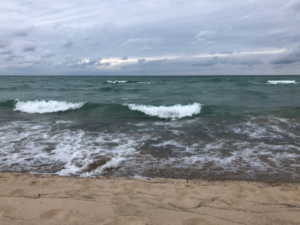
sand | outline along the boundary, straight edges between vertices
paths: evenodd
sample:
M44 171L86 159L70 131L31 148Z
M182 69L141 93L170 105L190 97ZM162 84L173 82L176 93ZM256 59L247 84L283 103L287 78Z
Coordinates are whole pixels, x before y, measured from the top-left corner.
M4 173L0 175L0 225L12 224L16 225L53 224L57 225L70 224L129 225L157 225L161 224L178 225L202 225L251 224L255 225L264 224L300 224L300 184L294 184L278 183L274 184L238 181L219 181L209 182L198 180L177 180L157 178L151 180L136 178L111 178L104 177L88 178L61 177L46 175L39 176L27 174Z

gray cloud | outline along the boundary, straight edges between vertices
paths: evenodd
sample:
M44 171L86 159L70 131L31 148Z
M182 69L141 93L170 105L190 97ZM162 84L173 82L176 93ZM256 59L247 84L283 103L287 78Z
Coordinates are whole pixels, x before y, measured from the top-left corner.
M162 40L158 38L131 38L127 40L122 43L123 45L130 44L140 44L140 43L142 44L154 42L159 42Z
M26 46L23 48L23 52L32 52L36 50L36 47L34 46Z
M157 65L167 61L167 59L155 60L147 61L144 59L139 59L138 61L139 65L145 68L154 67L152 66L157 66Z
M55 55L56 54L52 51L48 49L44 51L43 52L41 55L42 58L49 58Z
M216 34L216 31L210 30L203 30L205 31L200 31L195 37L195 38L197 41L198 42L206 42L206 44L214 43L213 42L212 40Z
M221 54L232 54L235 52L231 51L215 51L210 54L212 55L219 54L223 55Z
M281 54L278 58L275 59L270 61L271 64L284 64L299 63L300 61L300 47L298 47L287 51L286 52Z
M300 1L298 0L294 0L290 1L289 5L288 5L290 9L291 9L297 12L300 11Z
M147 60L143 58L144 59L138 59L138 63L142 64L143 63Z
M37 71L47 71L54 74L140 74L164 74L168 75L177 74L222 74L226 73L237 74L241 73L241 65L245 74L252 74L261 73L265 74L280 73L279 69L271 65L280 64L285 73L298 74L300 70L297 47L300 43L299 16L300 0L291 0L285 3L280 0L267 0L263 1L255 0L227 0L192 0L188 1L174 0L129 1L119 0L103 1L89 0L87 5L77 1L62 0L58 2L31 0L25 4L22 0L6 1L2 5L0 31L0 60L5 61L0 68L0 74L33 74ZM213 59L212 55L223 55ZM292 62L294 67L289 66Z
M167 59L162 59L160 60L156 60L148 61L145 63L143 63L143 66L148 66L146 67L152 66L150 67L154 66L158 66L157 65L167 61Z
M4 48L10 45L10 41L7 39L9 38L3 37L2 38L0 34L0 49L3 48Z
M228 58L224 58L214 57L214 58L204 61L196 62L198 63L193 64L193 66L210 66L218 64L223 64L240 65L245 65L247 66L260 65L264 63L259 59L245 59Z
M9 49L1 51L0 50L0 55L9 55L13 54L13 51L11 50L7 50Z
M151 50L151 47L145 46L144 46L140 49L137 50L140 51L144 51Z
M71 40L67 40L63 42L65 43L62 44L62 47L69 48L71 48L73 46L73 42Z
M31 27L23 27L25 28L20 27L18 28L13 29L12 34L12 36L23 37L25 37L29 35L29 32L31 32L33 28Z

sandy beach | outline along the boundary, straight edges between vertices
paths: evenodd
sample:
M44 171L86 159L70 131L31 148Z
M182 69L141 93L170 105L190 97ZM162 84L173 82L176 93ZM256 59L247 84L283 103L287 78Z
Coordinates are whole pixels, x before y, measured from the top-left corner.
M29 174L7 173L1 173L0 178L0 225L15 224L81 224L126 225L152 225L167 224L172 225L255 224L300 224L300 184L274 183L264 183L237 181L208 182L200 180L177 180L158 178L150 180L139 178L117 178L109 177L87 178L61 177L46 175L38 176Z

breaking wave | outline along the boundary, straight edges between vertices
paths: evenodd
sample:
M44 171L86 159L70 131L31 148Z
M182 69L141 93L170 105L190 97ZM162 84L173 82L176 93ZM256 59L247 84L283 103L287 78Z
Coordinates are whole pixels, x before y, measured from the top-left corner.
M142 112L148 115L158 117L164 119L173 119L173 120L182 118L187 117L191 117L191 116L199 114L201 111L201 104L199 103L192 103L194 104L184 105L177 104L173 106L158 106L146 105L132 104L128 104L128 106L130 110L134 110Z
M15 106L14 111L19 111L28 113L32 114L37 113L41 114L46 113L51 113L55 112L64 111L81 108L85 103L84 102L78 103L71 103L64 101L56 101L52 100L48 101L43 100L27 101L21 101L17 99L16 102Z
M106 80L106 83L111 84L118 84L127 83L131 83L146 84L151 84L151 82L144 82L140 81L142 82L136 81L132 81L120 80L116 80L112 81L108 80L107 82Z
M296 84L296 81L294 80L271 80L267 81L269 84Z
M123 83L127 83L127 81L121 80L117 80L113 81L107 81L107 83L112 84Z

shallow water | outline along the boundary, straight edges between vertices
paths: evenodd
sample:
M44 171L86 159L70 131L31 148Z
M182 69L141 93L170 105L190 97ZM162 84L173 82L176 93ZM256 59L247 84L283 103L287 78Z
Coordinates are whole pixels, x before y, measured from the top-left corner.
M50 173L62 175L89 176L105 175L116 176L169 177L174 178L218 180L242 180L300 182L300 100L300 79L296 76L223 76L221 77L0 77L0 171L43 173Z

